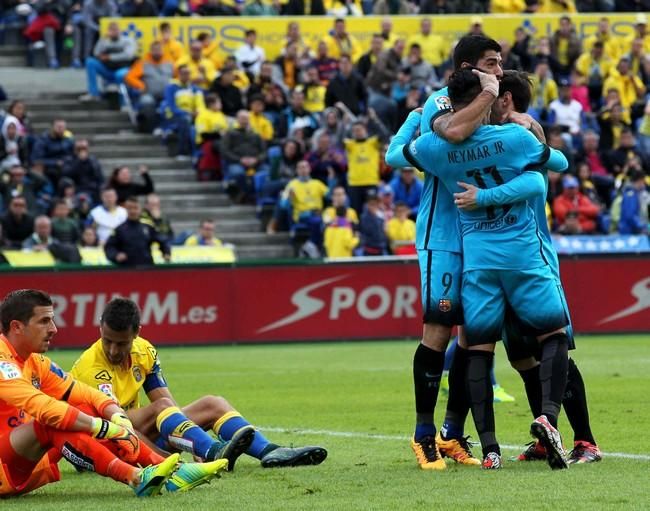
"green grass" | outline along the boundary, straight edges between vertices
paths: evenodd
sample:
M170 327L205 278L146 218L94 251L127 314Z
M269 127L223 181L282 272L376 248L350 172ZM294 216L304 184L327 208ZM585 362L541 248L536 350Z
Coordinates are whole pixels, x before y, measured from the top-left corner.
M63 481L1 505L8 509L160 510L247 509L295 510L422 509L646 509L650 508L649 461L608 456L599 464L571 467L569 471L552 472L545 463L508 463L500 473L450 465L445 473L424 472L418 469L406 438L412 431L414 417L411 378L411 364L415 341L188 348L161 348L160 353L166 377L177 400L183 404L207 393L223 395L257 426L274 429L266 435L278 444L321 444L329 450L329 458L319 467L263 470L255 459L244 457L239 461L235 472L185 495L170 495L137 501L128 488L93 474L79 475L62 462ZM603 452L648 455L650 451L647 429L650 419L648 372L650 365L650 336L582 337L574 354L587 384L594 433ZM501 384L516 397L516 403L496 404L498 439L505 445L523 445L529 441L528 428L531 419L518 375L508 367L502 350L497 353L497 376ZM67 369L79 353L62 351L50 355ZM566 421L560 423L567 445L572 438ZM328 432L350 432L358 435L353 437L336 436ZM511 449L504 452L507 457L518 452Z

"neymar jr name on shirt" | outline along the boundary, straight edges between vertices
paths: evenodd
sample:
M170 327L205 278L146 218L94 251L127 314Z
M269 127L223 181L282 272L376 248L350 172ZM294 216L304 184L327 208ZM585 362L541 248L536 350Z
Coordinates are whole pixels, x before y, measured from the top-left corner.
M484 144L485 145L470 147L466 149L453 150L447 152L448 158L448 162L451 164L458 164L471 162L486 158L491 157L490 149L488 145ZM494 154L500 154L505 152L502 141L497 141L492 144L493 148Z

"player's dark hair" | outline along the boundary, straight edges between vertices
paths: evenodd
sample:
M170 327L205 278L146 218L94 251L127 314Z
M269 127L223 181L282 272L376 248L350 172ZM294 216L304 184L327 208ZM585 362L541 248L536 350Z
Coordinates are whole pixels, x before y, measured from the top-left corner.
M122 298L113 298L106 306L101 316L100 321L100 325L106 325L113 330L117 332L123 332L129 330L136 333L140 326L140 312L136 303L130 299Z
M0 305L0 321L2 328L2 333L7 334L10 329L10 325L11 321L16 320L26 324L33 315L34 307L45 306L52 306L53 304L49 295L43 291L32 289L23 289L13 291L7 294Z
M468 35L461 38L454 49L453 58L454 69L459 69L464 61L471 65L475 66L478 62L488 50L493 50L497 52L501 52L501 47L497 41L482 35Z
M457 108L471 103L481 91L481 86L480 81L477 75L473 73L471 69L464 68L456 71L450 76L448 84L448 94L453 107Z
M517 112L525 113L528 110L532 95L532 85L528 73L512 70L506 70L499 84L499 97L502 97L507 91L511 94L514 106Z

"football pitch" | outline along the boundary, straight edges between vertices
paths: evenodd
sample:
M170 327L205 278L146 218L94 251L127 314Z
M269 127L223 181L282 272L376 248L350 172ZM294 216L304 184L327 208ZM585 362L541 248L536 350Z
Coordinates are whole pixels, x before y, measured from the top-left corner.
M553 473L544 462L505 462L502 471L488 471L449 464L447 472L425 472L418 468L408 442L414 423L411 364L416 341L167 348L159 349L164 374L178 402L184 404L204 394L223 395L273 442L289 445L323 445L330 453L321 466L286 469L261 469L258 461L243 455L234 472L186 494L137 500L129 488L92 474L79 474L62 461L62 481L0 504L4 509L55 510L69 509L107 511L112 509L139 510L281 510L552 509L650 509L650 376L650 335L580 337L574 356L585 378L594 434L605 456L602 462ZM510 368L500 345L497 354L497 378L517 402L496 404L497 435L504 449L504 460L518 453L530 439L528 429L532 420L519 376ZM50 357L68 370L79 351L53 351ZM572 446L572 434L564 416L559 424L567 447ZM444 409L445 397L439 397L437 424ZM476 438L470 416L467 432Z

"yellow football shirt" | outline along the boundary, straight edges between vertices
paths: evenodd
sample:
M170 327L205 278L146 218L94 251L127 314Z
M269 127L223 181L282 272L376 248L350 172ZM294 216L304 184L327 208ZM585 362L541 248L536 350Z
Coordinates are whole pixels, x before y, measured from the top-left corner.
M344 143L347 155L348 163L348 184L351 186L371 186L379 184L380 151L381 145L379 140L376 136L372 136L364 140L345 139Z
M328 191L328 187L323 183L316 179L311 179L303 182L296 178L290 181L287 186L287 190L292 193L291 201L293 209L293 217L294 221L298 221L301 214L311 211L321 211L323 208L323 200Z
M148 392L157 388L167 386L162 374L156 350L150 342L138 336L133 342L128 366L116 366L111 364L104 353L101 338L86 350L82 354L74 364L70 373L74 378L115 398L121 407L126 410L140 407L139 392L142 387Z

